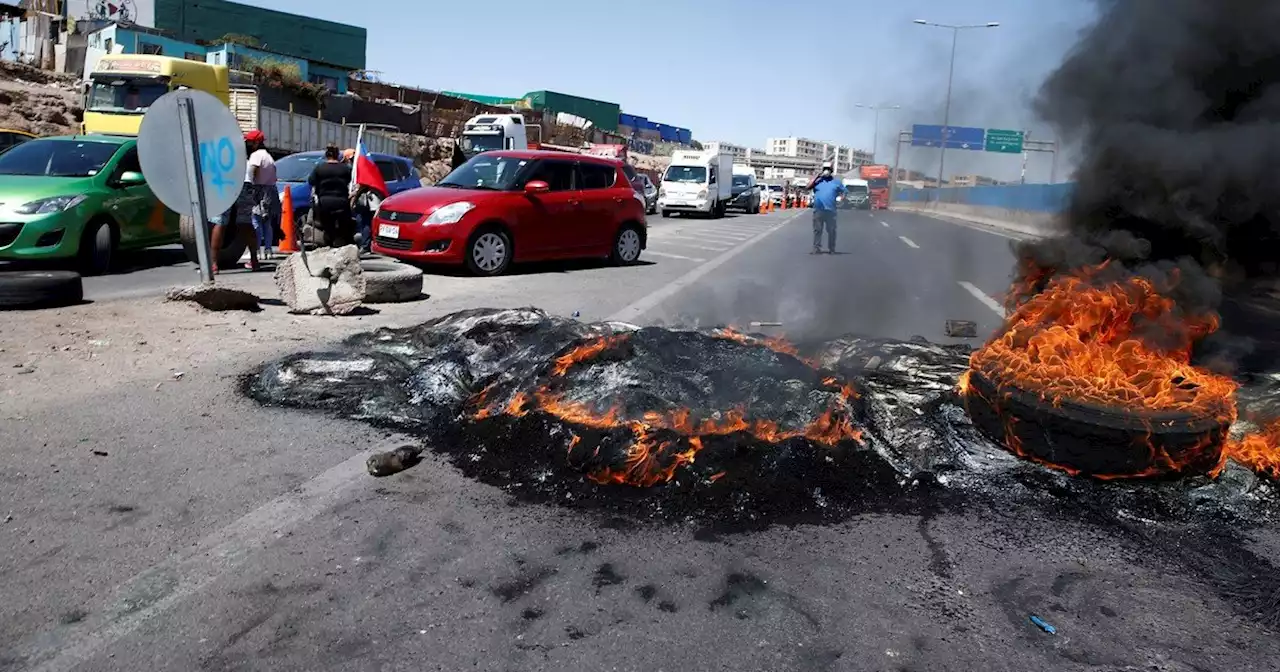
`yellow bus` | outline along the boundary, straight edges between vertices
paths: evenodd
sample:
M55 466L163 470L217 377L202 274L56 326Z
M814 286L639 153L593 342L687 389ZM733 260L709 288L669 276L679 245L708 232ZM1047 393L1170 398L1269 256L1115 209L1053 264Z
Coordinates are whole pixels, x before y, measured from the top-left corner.
M225 103L229 103L229 69L225 66L178 58L153 55L109 54L102 57L88 76L82 132L121 135L137 135L144 115L151 104L167 92L181 88L195 89L210 93Z

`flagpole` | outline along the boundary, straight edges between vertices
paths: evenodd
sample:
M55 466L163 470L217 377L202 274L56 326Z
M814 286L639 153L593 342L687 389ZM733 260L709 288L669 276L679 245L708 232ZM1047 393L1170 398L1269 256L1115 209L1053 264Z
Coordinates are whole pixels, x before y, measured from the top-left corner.
M352 179L349 188L351 194L354 195L358 189L359 182L358 177L359 163L359 157L362 150L363 142L363 134L367 125L362 123L359 127L357 141L355 149L356 154L353 158L352 167Z

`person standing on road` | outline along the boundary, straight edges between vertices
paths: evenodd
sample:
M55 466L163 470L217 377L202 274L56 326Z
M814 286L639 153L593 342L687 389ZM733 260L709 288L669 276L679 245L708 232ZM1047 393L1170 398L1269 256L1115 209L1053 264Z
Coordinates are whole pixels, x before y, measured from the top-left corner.
M313 192L313 210L315 226L322 231L324 247L339 247L354 244L354 223L351 205L350 185L351 181L351 165L342 161L342 152L336 145L330 145L325 150L325 161L314 168L308 180Z
M836 206L838 197L847 191L842 182L834 177L832 168L829 164L823 166L822 171L809 185L812 195L813 223L813 255L822 253L821 242L823 229L826 228L828 253L834 254L835 250L837 218Z
M266 258L273 257L274 235L277 221L281 213L281 207L277 184L277 172L274 160L265 147L265 136L260 130L254 129L244 134L249 155L246 167L246 183L252 185L256 192L254 196L254 204L251 211L251 221L256 237L257 244Z

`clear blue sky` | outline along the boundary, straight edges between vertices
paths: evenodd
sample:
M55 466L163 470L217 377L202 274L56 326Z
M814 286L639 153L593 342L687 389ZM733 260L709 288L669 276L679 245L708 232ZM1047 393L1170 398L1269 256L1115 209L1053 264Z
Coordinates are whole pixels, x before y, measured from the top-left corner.
M432 89L515 96L536 90L551 90L620 103L622 110L691 129L696 140L721 140L761 148L766 137L797 135L869 148L873 134L872 113L854 107L855 102L902 105L900 113L881 113L880 161L892 163L892 131L916 123L942 123L951 31L913 25L912 18L955 24L1001 22L999 29L963 31L958 42L951 124L1031 130L1033 139L1051 135L1028 111L1028 100L1096 13L1091 0L885 0L881 2L816 0L648 0L636 3L571 0L537 3L496 0L480 3L451 3L402 0L242 0L251 4L364 26L368 31L368 67L386 81ZM1017 178L1020 159L950 151L947 164L1006 179ZM937 150L904 149L903 164L924 170L937 169ZM1048 157L1033 156L1029 177L1040 182L1048 177Z

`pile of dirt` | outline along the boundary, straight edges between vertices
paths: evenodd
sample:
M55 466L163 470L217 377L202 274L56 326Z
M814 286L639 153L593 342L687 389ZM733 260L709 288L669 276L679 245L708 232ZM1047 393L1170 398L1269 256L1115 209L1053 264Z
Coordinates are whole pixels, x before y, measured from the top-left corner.
M400 141L400 155L413 159L420 172L423 186L434 184L450 172L453 153L457 140L453 138L439 138L405 134L394 134Z
M42 135L63 135L78 132L80 123L83 119L82 96L74 76L55 73L16 63L0 62L0 128L20 130Z

